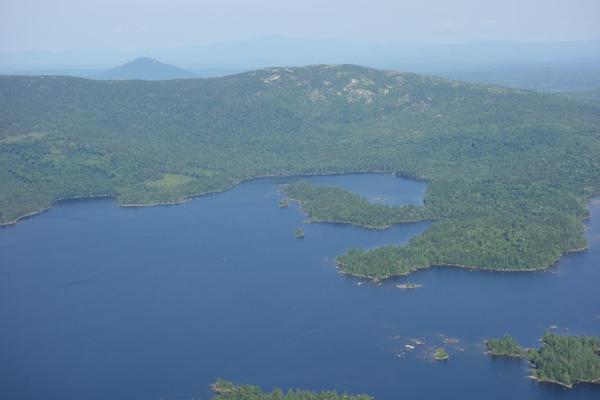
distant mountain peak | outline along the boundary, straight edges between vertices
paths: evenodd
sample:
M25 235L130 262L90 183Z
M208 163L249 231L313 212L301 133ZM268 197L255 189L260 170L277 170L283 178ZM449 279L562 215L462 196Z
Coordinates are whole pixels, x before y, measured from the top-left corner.
M169 65L170 64L165 64L160 62L159 60L147 57L139 57L123 65L138 63L159 64Z
M139 57L120 66L100 74L97 78L104 80L132 80L136 79L143 80L161 80L184 79L188 79L197 77L193 73L172 65L164 63L152 58L144 57Z

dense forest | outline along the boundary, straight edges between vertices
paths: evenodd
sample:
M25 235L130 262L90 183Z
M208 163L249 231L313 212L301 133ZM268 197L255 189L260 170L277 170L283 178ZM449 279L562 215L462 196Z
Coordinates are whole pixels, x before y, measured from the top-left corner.
M10 223L25 215L51 207L57 200L82 196L112 196L120 204L145 205L180 202L192 196L228 189L239 182L256 176L381 171L395 172L403 176L423 180L429 184L422 210L404 208L395 218L411 220L415 217L440 220L405 247L390 246L366 252L355 250L341 257L348 271L379 278L430 265L447 264L511 270L545 268L566 252L586 246L581 220L587 217L586 201L600 190L600 108L594 103L565 97L352 66L323 66L269 68L221 78L162 81L97 81L67 77L1 76L0 88L0 223ZM369 221L370 209L357 223L376 226L385 223Z
M393 224L408 222L414 222L430 218L431 216L429 208L410 205L401 207L378 204L373 204L365 199L339 188L313 185L305 181L301 181L282 186L282 193L289 199L299 202L302 208L309 216L311 222L332 222L347 223L372 228L388 228Z
M437 206L440 202L427 201L424 206L392 206L370 203L365 199L338 188L316 186L304 181L283 186L283 193L290 199L298 201L313 222L342 222L373 228L386 228L393 224L426 220L440 220L422 235L412 239L407 246L386 246L368 251L353 249L337 258L337 263L347 273L376 280L409 273L419 268L424 268L434 265L453 265L498 270L529 270L545 268L556 260L560 255L559 249L567 244L571 249L585 246L581 237L579 220L564 219L558 214L544 214L544 225L520 208L514 208L511 213L486 218L482 216L473 222L462 218L449 219L442 208ZM479 213L494 205L498 205L497 200L488 202L467 202L462 208L476 207ZM545 194L541 191L529 198L520 199L522 203L530 202L532 208L536 201L542 202ZM461 232L466 232L467 238L461 237ZM586 209L579 210L582 216ZM572 204L574 213L577 205Z
M506 336L501 339L491 339L486 343L491 355L526 356L533 366L533 377L538 380L560 384L567 387L571 387L577 382L600 383L600 338L590 337L564 336L547 333L542 337L542 347L538 350L526 350L521 348L512 337Z
M339 394L334 391L315 392L304 390L289 390L285 393L277 387L270 392L263 392L258 386L248 385L237 385L224 380L220 379L212 386L215 393L213 400L372 400L373 398L367 395L357 395Z
M518 357L524 357L529 355L530 351L519 346L517 342L513 337L509 335L505 335L504 337L497 339L490 339L486 342L486 346L488 351L491 355L499 356Z
M577 100L582 102L586 102L590 105L600 107L600 89L593 89L589 90L575 92L571 92L561 93L560 96Z

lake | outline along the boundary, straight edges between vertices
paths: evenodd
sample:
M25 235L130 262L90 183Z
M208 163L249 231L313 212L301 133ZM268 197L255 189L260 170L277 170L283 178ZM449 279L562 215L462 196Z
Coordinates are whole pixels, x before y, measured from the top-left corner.
M339 186L377 202L389 204L421 204L426 185L384 174L358 174L304 178L272 178L249 181L223 193L201 197L179 205L144 208L119 208L109 199L66 201L43 213L0 230L0 399L210 399L210 383L220 377L239 383L251 383L269 389L275 386L372 394L379 400L452 398L479 399L599 399L600 386L578 385L572 390L530 381L526 362L485 356L483 340L510 333L526 346L536 346L544 331L600 336L600 202L591 201L588 228L589 250L567 255L549 271L530 273L494 273L439 267L377 284L340 274L333 264L334 257L352 247L370 248L392 243L403 243L427 229L429 222L399 225L387 230L370 230L342 224L308 224L294 202L286 209L279 208L279 184L305 178L315 183ZM448 362L432 362L427 355L440 344L449 351ZM400 290L394 285L408 281L424 285L417 290ZM306 238L295 239L294 230L302 227ZM416 340L424 342L411 351L405 348Z

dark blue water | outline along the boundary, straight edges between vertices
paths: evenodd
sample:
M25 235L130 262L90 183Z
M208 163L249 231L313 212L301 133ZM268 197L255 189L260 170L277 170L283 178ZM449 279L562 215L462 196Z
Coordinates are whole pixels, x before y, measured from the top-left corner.
M339 274L332 264L332 258L350 247L402 243L427 228L427 223L400 225L384 232L336 224L307 224L295 205L280 210L278 185L286 180L262 179L242 184L232 190L176 206L129 209L115 207L109 199L65 202L45 213L0 230L0 399L210 399L209 384L219 376L240 383L255 383L266 389L276 386L369 393L383 400L455 398L492 399L599 399L599 386L581 385L570 391L528 380L525 362L493 359L483 354L483 339L510 333L525 345L534 346L545 331L600 335L600 203L592 203L588 233L590 250L566 256L549 272L510 274L476 272L447 268L430 269L377 285ZM309 178L317 183L334 184L389 204L420 202L425 185L385 175L351 175ZM431 362L426 355L440 344L452 355L448 363ZM411 291L396 289L397 282L418 282L424 287ZM294 239L294 230L302 226L306 233L305 240ZM413 350L404 349L413 339L424 341Z

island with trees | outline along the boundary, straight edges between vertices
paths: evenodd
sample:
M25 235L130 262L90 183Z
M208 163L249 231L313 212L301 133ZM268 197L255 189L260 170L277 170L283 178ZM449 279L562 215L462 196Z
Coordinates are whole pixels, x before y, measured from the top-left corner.
M434 359L438 361L445 361L449 359L449 355L445 349L441 348L437 348L434 352Z
M575 383L600 383L600 338L589 336L570 336L547 333L542 337L540 349L522 349L511 336L506 336L501 339L491 339L486 342L490 354L494 356L505 356L522 357L528 359L532 367L532 373L531 378L541 382L546 382L558 384L571 389Z
M61 76L0 76L0 224L7 224L48 208L61 199L97 196L113 197L119 205L141 206L178 203L194 196L226 190L243 181L257 177L358 172L390 172L429 183L423 205L392 208L370 206L361 200L332 189L311 194L315 189L300 186L305 195L317 196L313 205L305 204L316 220L335 220L382 228L394 223L427 219L437 221L405 246L389 246L368 251L353 250L338 259L347 272L379 279L434 265L452 265L509 271L549 268L564 253L587 247L582 221L589 216L586 203L591 196L600 192L600 105L574 98L349 65L316 65L290 68L272 67L219 78L163 81L101 81ZM321 201L339 195L340 202Z
M260 387L252 385L237 385L219 378L212 386L215 395L212 400L373 400L373 397L364 394L358 395L342 394L332 391L315 392L306 390L289 390L285 392L278 388L276 388L269 392L263 391Z
M505 335L504 337L497 339L490 339L486 342L486 346L490 355L497 356L502 356L519 358L531 356L532 350L522 348L513 337L509 335Z

